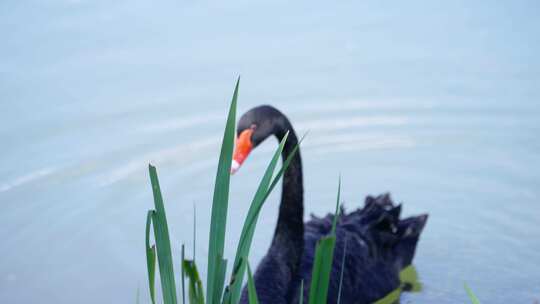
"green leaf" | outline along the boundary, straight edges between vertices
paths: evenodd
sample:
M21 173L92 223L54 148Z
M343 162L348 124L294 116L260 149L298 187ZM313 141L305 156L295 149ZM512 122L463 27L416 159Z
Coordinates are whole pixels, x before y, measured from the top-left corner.
M401 288L397 288L391 292L383 298L375 302L374 304L393 304L397 302L399 300L402 289Z
M400 271L399 277L400 279L401 285L381 299L380 299L373 304L394 304L399 300L400 296L404 289L404 286L407 286L407 291L416 292L421 291L422 287L421 283L418 280L418 276L416 270L413 265L409 265Z
M208 268L207 275L207 299L209 304L216 304L221 300L215 297L216 289L223 288L217 286L218 282L215 278L219 278L218 274L223 271L222 258L224 255L224 245L229 193L230 171L235 133L236 108L239 84L240 79L238 78L231 103L224 133L216 177L215 184L212 207L209 241Z
M465 282L464 287L470 299L473 304L480 304L480 302L478 298L476 296L468 286Z
M304 288L304 281L302 278L300 288L299 300L299 304L303 304L303 300Z
M248 273L248 291L249 303L252 304L258 304L259 302L257 295L257 293L251 270L248 263L247 267Z
M263 204L279 181L285 171L289 166L291 162L298 150L307 133L300 139L300 140L283 163L282 167L274 177L263 198L260 205L256 208L254 208L254 212L257 216L250 216L250 212L248 210L248 215L244 223L242 236L238 248L243 244L242 247L248 249L244 253L246 257L248 256L255 227L256 222L258 217L257 217ZM238 269L232 273L230 282L231 292L230 300L224 303L232 304L231 303L235 304L239 301L245 268L242 264L238 262L238 256L242 257L242 253L239 253L235 259L235 265L234 269ZM282 140L274 156L278 155L278 151L282 151L281 145L286 142ZM245 237L245 241L241 241L244 237L244 230L251 231L248 235L246 231ZM272 160L265 174L270 171L269 168L272 164ZM250 205L250 211L252 210L253 202L251 207ZM288 133L287 131L286 137L288 137ZM261 188L261 183L258 187ZM255 196L257 197L257 192Z
M246 263L241 263L242 258L247 259L250 249L255 229L259 214L265 201L268 196L269 186L272 180L272 175L285 145L289 133L287 132L275 152L259 184L258 188L250 205L243 227L236 253L235 262L233 268L235 270L231 275L230 285L231 299L231 303L237 303L239 299L240 295L245 267Z
M192 258L195 263L196 260L196 206L194 202L193 205L193 254Z
M231 301L230 287L226 286L224 290L222 304L228 303L232 302Z
M182 299L182 303L185 304L185 271L184 267L185 255L185 248L184 244L182 244L181 251L181 281Z
M327 303L327 294L333 256L333 251L336 239L334 235L331 235L320 239L317 243L315 256L312 274L312 278L309 295L309 304L323 304Z
M336 207L333 220L331 232L332 235L335 235L335 231L337 223L339 207L340 203L341 182L341 176L340 174L338 181L338 189L336 203Z
M151 215L154 231L158 261L164 304L177 304L175 279L174 278L174 272L168 228L164 206L156 170L155 166L149 165L149 170L154 198L155 210Z
M227 260L224 259L220 256L218 256L219 261L217 264L217 268L215 281L214 298L219 303L222 299L224 285L227 265Z
M412 284L418 281L418 275L413 265L409 265L400 271L399 277L401 282L409 283Z
M338 215L341 185L341 178L339 178L336 208L336 213L334 214L334 218L332 228L330 235L322 238L317 243L312 273L312 278L309 295L309 304L322 304L327 303L328 286L332 267L333 256L336 240L335 229Z
M147 265L149 284L150 295L152 303L155 304L155 270L156 250L155 246L150 246L150 232L152 217L154 211L150 210L147 215L146 228L146 251Z
M283 164L281 169L276 175L272 181L272 182L268 190L264 199L265 200L270 194L274 188L277 184L284 172L288 167L293 158L296 154L298 150L300 145L303 141L307 134L308 133L305 133L291 152Z
M341 264L341 271L339 284L338 293L337 304L340 304L342 289L343 278L344 274L345 266L345 261L347 250L347 245L348 239L345 239L345 241L342 259Z
M204 292L199 274L197 268L196 264L192 261L188 260L183 260L183 267L185 270L184 275L189 278L188 294L189 304L205 304L204 296Z
M313 263L313 271L311 277L311 286L309 292L309 304L323 304L327 302L328 288L328 284L330 280L330 272L332 269L332 261L334 253L334 248L336 241L336 237L333 235L321 238L317 243L317 246L315 250L315 259Z
M399 278L400 276L400 281L403 285L407 285L407 291L414 292L418 292L422 290L422 285L420 281L419 283L418 276L418 275L414 266L413 265L409 265L400 271Z

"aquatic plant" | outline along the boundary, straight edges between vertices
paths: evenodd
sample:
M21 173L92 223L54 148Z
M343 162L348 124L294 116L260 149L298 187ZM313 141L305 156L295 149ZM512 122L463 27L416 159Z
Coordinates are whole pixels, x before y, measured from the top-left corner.
M229 190L231 163L233 148L239 82L238 78L230 107L222 143L215 183L210 230L206 295L206 301L203 293L202 284L195 262L186 259L182 249L182 298L185 302L185 295L184 276L189 279L188 298L190 303L236 303L239 297L243 276L247 266L247 260L258 216L265 201L283 174L289 163L289 159L284 162L281 168L274 177L274 172L287 137L282 140L270 162L254 196L243 227L229 284L225 285L225 276L228 262L223 257ZM154 198L155 209L148 212L146 228L146 252L150 295L152 303L156 303L155 281L156 269L155 265L157 258L164 304L177 304L176 289L170 242L166 218L156 168L150 165L149 171ZM154 232L155 245L150 246L151 226Z
M187 292L187 299L190 304L238 304L245 271L248 275L249 304L259 303L252 274L248 262L249 253L257 220L262 206L276 185L297 149L286 159L278 172L274 175L275 169L287 138L283 138L269 163L253 198L243 226L234 261L231 276L227 284L225 284L227 261L224 257L225 234L229 194L229 186L235 129L236 111L239 83L238 78L230 107L224 133L215 182L210 229L206 294L193 255L193 260L185 259L184 244L181 250L181 285L182 303L186 304L186 294L185 277L188 281ZM145 243L150 297L152 304L156 303L155 277L158 270L164 304L178 304L173 259L165 209L156 168L149 164L149 172L154 200L154 209L147 212ZM331 233L317 243L311 282L309 304L325 304L336 237L335 233L336 215L334 219ZM404 284L416 285L416 274L412 266L404 269L400 277ZM399 298L402 288L398 288L376 304L394 303ZM473 304L480 303L467 286L466 288ZM338 187L335 216L339 211L340 179ZM301 282L299 303L303 303L303 282ZM155 244L150 246L152 230ZM158 266L156 270L156 259Z

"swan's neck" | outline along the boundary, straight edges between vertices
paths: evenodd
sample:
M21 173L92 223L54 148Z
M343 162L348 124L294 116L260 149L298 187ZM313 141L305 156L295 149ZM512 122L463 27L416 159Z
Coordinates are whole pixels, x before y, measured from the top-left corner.
M299 267L304 246L303 200L303 188L302 163L299 149L295 154L289 166L284 173L282 183L282 194L277 225L272 244L272 247L277 247L286 259L285 260L290 267L292 273L296 273ZM291 154L298 142L295 132L291 131L282 153L282 160L285 161L287 157Z

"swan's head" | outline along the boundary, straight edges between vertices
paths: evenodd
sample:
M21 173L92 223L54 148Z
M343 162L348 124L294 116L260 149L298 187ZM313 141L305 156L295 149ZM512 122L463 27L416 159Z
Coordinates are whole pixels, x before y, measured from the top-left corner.
M290 128L290 124L286 117L278 110L272 106L264 105L253 108L242 115L238 122L237 129L237 138L231 168L231 173L235 173L247 158L251 151L271 135L275 135L280 140Z

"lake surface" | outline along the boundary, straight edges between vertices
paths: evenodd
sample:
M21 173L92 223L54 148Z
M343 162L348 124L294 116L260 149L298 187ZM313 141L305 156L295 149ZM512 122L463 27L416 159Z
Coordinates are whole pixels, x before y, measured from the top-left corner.
M239 114L261 103L273 104L287 114L300 134L311 130L302 147L307 213L324 214L333 210L339 173L343 178L342 198L349 209L361 206L366 195L390 191L394 199L404 203L404 215L431 214L418 248L414 263L424 290L402 295L402 303L468 303L462 283L467 282L484 303L532 303L540 298L540 23L540 6L534 0L497 3L491 1L419 2L358 1L342 2L275 3L182 1L5 1L0 2L0 135L2 151L0 159L0 234L2 254L0 261L0 299L6 303L134 303L139 289L142 303L148 303L144 234L146 213L153 205L146 165L150 162L158 167L177 264L181 242L192 253L193 205L197 211L196 259L205 276L208 230L213 184L226 113L236 77L241 74ZM254 152L239 173L232 178L226 254L231 259L252 194L277 143L270 139ZM254 266L266 252L275 226L280 191L276 191L269 199L260 218L250 260Z

